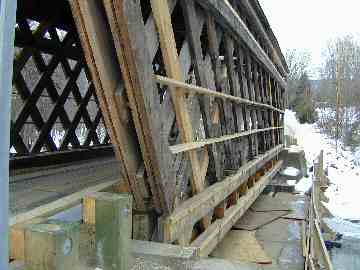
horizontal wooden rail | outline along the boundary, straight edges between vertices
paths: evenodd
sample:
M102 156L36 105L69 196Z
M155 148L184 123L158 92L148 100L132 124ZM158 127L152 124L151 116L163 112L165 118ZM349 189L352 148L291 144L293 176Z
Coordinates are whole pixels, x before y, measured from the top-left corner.
M199 250L199 256L204 257L208 256L213 250L220 241L225 237L227 233L237 221L241 218L254 202L262 192L271 180L281 168L283 161L278 161L274 168L273 168L256 182L254 186L248 190L247 194L239 198L238 203L231 207L225 212L225 216L221 219L216 220L210 227L191 244L192 247L197 247Z
M253 175L267 163L282 151L283 145L278 146L244 165L233 175L229 176L222 181L214 184L201 193L194 196L183 203L180 207L176 208L172 214L165 220L165 240L168 242L172 242L178 239L181 234L185 232L199 220L206 215L233 192L240 187L240 185L246 182L249 177Z
M203 8L210 11L215 17L220 24L231 31L236 39L244 43L249 50L254 54L258 61L264 65L267 70L271 73L281 86L284 89L286 89L286 83L284 79L268 56L258 43L245 24L233 8L228 1L210 0L198 0L198 3L202 5Z
M305 247L307 254L305 254L306 258L305 269L318 269L314 265L322 264L326 270L332 270L334 269L327 249L323 237L320 226L321 222L321 216L319 211L320 203L320 187L323 183L324 178L323 161L323 152L322 150L318 159L318 164L315 165L315 178L313 182L310 203L308 218L308 232L306 244L306 247Z
M256 102L246 99L226 94L202 87L191 84L188 84L183 82L159 75L155 75L155 80L160 84L175 87L176 90L180 90L190 92L192 92L203 95L207 95L223 99L231 100L233 102L249 106L254 106L261 107L265 109L268 109L282 113L286 113L284 111L273 106L267 104Z
M320 250L322 254L324 262L326 265L326 269L329 270L333 270L333 268L331 260L325 244L322 234L319 224L319 220L318 219L314 219L315 231L315 235L317 239L317 240L320 244Z
M170 146L170 151L174 154L176 154L196 149L204 147L204 146L222 142L235 139L238 138L248 136L254 134L273 130L282 129L284 128L282 127L269 127L271 128L257 129L251 130L238 133L236 133L215 138L211 138L195 142L186 143Z
M64 197L50 203L42 205L24 213L21 213L11 217L9 223L9 227L19 223L25 222L34 218L57 213L76 205L80 204L84 196L89 193L103 190L108 188L119 183L119 182L124 180L117 179L117 180L108 181L94 186L89 187L80 191Z

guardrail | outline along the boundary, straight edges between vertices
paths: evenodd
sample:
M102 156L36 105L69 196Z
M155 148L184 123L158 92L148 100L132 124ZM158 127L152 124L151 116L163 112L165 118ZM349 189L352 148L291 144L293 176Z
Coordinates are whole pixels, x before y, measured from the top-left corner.
M326 179L324 174L323 161L323 152L322 150L319 156L317 164L315 164L315 171L313 184L311 192L311 196L310 205L308 211L308 217L306 226L305 231L305 236L303 244L304 250L303 250L305 259L306 257L305 266L305 270L310 269L321 269L332 270L334 269L322 235L321 228L322 221L321 212L319 211L320 203L320 199L321 189L327 187Z

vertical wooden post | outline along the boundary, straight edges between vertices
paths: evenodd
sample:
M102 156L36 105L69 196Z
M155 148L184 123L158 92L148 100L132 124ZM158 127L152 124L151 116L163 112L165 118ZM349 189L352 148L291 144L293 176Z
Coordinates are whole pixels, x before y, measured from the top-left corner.
M10 114L12 83L13 62L14 48L14 39L17 1L11 0L0 0L0 97L1 109L0 120L3 130L0 135L0 169L1 173L0 180L0 260L0 269L7 269L9 260L8 243L9 206L9 160L10 126Z
M131 244L132 222L132 199L131 195L127 194L98 193L90 195L95 201L95 224L96 254L98 258L98 262L102 266L104 270L126 270L130 269L132 260L131 255Z

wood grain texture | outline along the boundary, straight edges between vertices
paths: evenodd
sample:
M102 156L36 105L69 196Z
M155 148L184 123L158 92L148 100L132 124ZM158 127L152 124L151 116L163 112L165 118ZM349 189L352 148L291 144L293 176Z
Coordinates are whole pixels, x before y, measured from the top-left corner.
M200 257L204 257L208 256L227 234L234 224L246 211L261 193L267 184L270 180L277 172L280 168L282 162L279 162L272 170L272 171L268 173L250 189L245 196L243 196L239 199L237 204L229 208L226 212L224 218L216 220L210 227L193 242L192 241L191 246L199 248L200 252Z
M182 82L184 76L182 73L177 52L168 4L166 0L151 0L151 5L157 28L159 35L161 51L162 53L165 69L169 77ZM183 142L189 142L193 141L193 137L191 120L186 105L184 93L180 91L176 91L176 88L170 86L170 92L175 110L177 122L181 137ZM199 158L196 151L189 151L188 155L192 169L192 179L191 184L193 193L199 193L205 189L205 180L201 174L201 167L199 163ZM207 227L210 221L204 217L202 226Z
M134 196L135 206L140 209L144 209L145 207L142 195L136 185L136 175L138 168L141 164L140 151L135 131L132 127L132 121L124 121L124 116L129 115L126 98L123 90L123 82L121 76L120 66L116 61L116 52L111 37L111 33L107 23L105 14L100 2L92 0L80 1L70 1L72 10L83 48L86 60L90 69L91 74L94 81L97 94L100 105L105 116L106 125L110 131L110 135L118 158L122 163L124 175Z
M244 43L248 49L250 49L256 57L258 61L262 63L266 68L274 77L281 84L282 88L286 88L286 84L283 77L281 75L277 70L275 66L257 42L237 13L227 1L205 0L199 0L198 2L202 5L204 9L210 10L217 20L223 27L227 29L232 33L233 33L237 40Z
M182 232L187 230L191 227L211 210L223 201L232 193L236 190L252 175L268 161L274 157L281 148L279 148L274 151L267 153L267 155L260 156L256 159L248 163L239 169L236 174L228 177L221 182L213 185L200 194L193 197L184 202L181 206L175 209L174 213L167 218L165 228L166 233L165 234L167 240L171 242L177 239L177 238ZM266 174L265 178L270 174Z
M168 150L168 138L162 134L158 134L161 129L161 122L159 122L161 107L159 98L155 90L156 86L152 80L153 74L151 63L152 59L148 50L141 48L148 43L148 35L146 31L149 21L145 26L142 18L140 6L140 1L127 1L118 0L116 1L105 1L106 11L109 19L117 53L117 57L121 65L123 77L127 84L126 91L129 98L133 116L136 119L135 124L138 136L140 139L141 148L150 182L151 189L155 203L157 199L160 212L169 213L173 207L174 202L175 178L175 173L170 166L172 159ZM153 88L155 91L148 91Z

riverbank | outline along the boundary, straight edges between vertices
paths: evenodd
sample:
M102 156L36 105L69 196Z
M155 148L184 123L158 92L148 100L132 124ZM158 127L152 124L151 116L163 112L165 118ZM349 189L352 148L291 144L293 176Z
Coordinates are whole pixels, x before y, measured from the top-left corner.
M336 150L336 144L334 140L321 133L316 124L300 124L297 120L293 111L286 111L285 118L285 131L296 138L298 145L304 149L309 169L313 164L314 160L322 149L324 152L324 166L326 174L330 182L329 186L325 193L329 201L323 203L330 213L324 220L331 230L341 236L337 242L341 244L341 248L333 248L330 252L335 269L340 270L356 270L360 269L360 225L356 223L360 222L360 213L359 209L360 201L360 197L358 193L360 186L360 152L352 152L340 143ZM306 190L311 184L311 174L309 177L301 180L297 186L298 190Z

